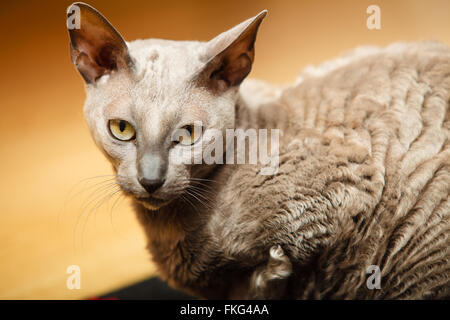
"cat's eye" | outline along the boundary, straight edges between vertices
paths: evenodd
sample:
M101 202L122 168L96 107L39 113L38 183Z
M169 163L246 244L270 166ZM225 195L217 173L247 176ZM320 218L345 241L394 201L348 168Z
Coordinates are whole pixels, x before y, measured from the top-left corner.
M203 131L201 126L189 125L187 125L179 129L177 129L173 137L173 142L183 144L181 145L188 146L193 145L194 143L198 141L201 136Z
M117 139L123 141L128 141L134 139L136 133L134 127L128 122L124 120L118 119L113 119L109 121L109 128L112 135Z

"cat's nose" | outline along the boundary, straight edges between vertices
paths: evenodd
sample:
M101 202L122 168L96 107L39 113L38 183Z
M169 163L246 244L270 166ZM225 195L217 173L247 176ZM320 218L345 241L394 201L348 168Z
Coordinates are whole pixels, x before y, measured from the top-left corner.
M151 179L141 178L143 179L139 179L139 181L143 188L150 194L154 193L157 190L164 184L165 180L163 179Z

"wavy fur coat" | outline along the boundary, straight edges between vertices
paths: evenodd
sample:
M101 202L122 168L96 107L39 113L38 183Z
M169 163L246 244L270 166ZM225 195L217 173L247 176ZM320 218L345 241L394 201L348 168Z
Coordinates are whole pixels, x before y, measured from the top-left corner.
M386 48L364 48L318 67L305 70L295 85L279 90L264 83L247 80L242 86L236 116L240 128L280 128L282 133L280 140L280 166L276 175L258 176L259 167L248 165L220 165L209 175L211 192L207 193L209 206L198 204L195 211L188 206L176 203L152 213L136 203L137 214L148 236L148 246L163 278L176 287L205 298L386 299L447 298L450 294L450 255L449 251L450 215L450 48L438 43L393 44ZM379 267L381 279L380 289L368 289L368 268L373 265Z

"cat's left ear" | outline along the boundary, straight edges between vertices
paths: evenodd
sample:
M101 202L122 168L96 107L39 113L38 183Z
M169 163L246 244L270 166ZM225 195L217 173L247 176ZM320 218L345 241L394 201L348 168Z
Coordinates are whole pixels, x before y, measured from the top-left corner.
M202 82L216 91L222 92L232 87L237 86L243 81L250 72L254 59L254 45L260 24L267 14L267 10L264 10L254 17L247 20L227 31L219 35L207 43L207 47L206 56L208 61L201 73Z

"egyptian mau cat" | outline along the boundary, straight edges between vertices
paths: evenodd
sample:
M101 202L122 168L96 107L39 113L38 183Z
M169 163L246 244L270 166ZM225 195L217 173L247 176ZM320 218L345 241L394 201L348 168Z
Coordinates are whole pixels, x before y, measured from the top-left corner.
M449 297L450 288L449 235L450 200L450 116L448 104L450 97L450 48L438 43L395 44L385 48L362 48L319 67L306 69L294 85L280 89L260 81L246 79L254 62L256 33L267 12L265 11L206 42L147 39L126 42L101 14L87 4L75 3L68 10L69 18L79 18L79 27L69 27L71 58L86 83L85 116L95 142L112 164L120 187L133 200L135 210L148 238L148 248L162 278L175 287L201 298L401 299ZM225 134L225 129L238 129L264 128L280 130L278 169L272 174L261 174L262 164L178 163L178 151L192 148L207 139L201 134L209 128ZM378 270L378 284L370 280L371 270ZM173 131L185 132L173 140ZM195 130L196 120L204 127Z

